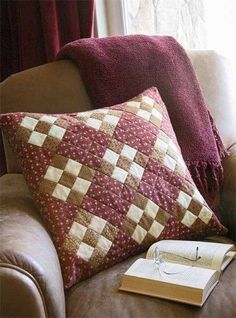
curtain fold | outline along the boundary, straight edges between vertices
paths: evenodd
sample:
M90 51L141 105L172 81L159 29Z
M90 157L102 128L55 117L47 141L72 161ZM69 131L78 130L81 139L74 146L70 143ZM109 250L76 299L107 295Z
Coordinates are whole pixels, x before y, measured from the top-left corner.
M21 71L44 63L53 61L55 56L61 47L67 43L80 38L91 37L92 33L94 5L94 0L28 0L14 1L16 0L1 1L1 37L2 41L1 46L1 81L13 73Z

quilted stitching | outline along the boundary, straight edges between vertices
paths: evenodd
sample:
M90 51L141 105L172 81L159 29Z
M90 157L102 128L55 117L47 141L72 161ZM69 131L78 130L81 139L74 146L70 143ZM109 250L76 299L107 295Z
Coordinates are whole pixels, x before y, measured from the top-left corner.
M146 248L156 240L167 238L198 238L211 233L223 233L224 229L206 203L194 184L183 159L165 107L156 89L151 88L128 102L108 108L75 114L61 115L34 114L26 113L7 114L1 118L1 124L11 143L18 155L25 177L55 242L63 269L65 287L70 287L75 283L125 258Z

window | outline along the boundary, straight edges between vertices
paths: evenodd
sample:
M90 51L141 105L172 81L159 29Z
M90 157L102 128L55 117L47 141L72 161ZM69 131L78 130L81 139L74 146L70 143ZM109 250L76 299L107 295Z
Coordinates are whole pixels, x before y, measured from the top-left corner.
M159 34L172 35L187 49L212 49L230 57L236 56L236 40L236 0L133 0L96 0L97 9L96 13L97 23L97 35L100 37L111 35L120 35L140 33L143 34Z

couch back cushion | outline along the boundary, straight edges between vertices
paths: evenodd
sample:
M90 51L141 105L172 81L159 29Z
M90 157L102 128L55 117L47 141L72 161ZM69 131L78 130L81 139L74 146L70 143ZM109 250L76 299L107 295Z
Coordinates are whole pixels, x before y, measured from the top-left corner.
M58 113L66 113L83 111L91 109L91 105L79 73L73 62L66 60L50 63L21 72L13 75L1 83L1 113L17 112L21 111L30 112L44 112L49 114ZM7 163L7 171L10 173L22 172L16 161L15 156L9 146L7 141L3 138L5 152Z
M227 149L236 143L236 124L235 126L236 118L236 89L235 91L236 83L236 74L234 71L233 62L224 56L212 50L193 50L188 52L194 68L203 93L207 106L211 113L225 145Z

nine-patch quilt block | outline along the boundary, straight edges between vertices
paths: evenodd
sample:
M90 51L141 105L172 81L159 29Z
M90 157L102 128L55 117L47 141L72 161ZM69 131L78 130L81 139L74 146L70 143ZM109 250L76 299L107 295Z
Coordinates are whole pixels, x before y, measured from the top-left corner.
M35 201L51 234L57 249L62 268L65 286L67 288L79 281L136 253L143 251L155 241L162 239L197 239L209 234L222 234L226 231L213 212L208 206L194 184L184 161L168 116L167 111L156 88L150 88L128 102L110 107L81 113L65 114L14 113L2 115L0 122L3 129L18 157L24 176Z

